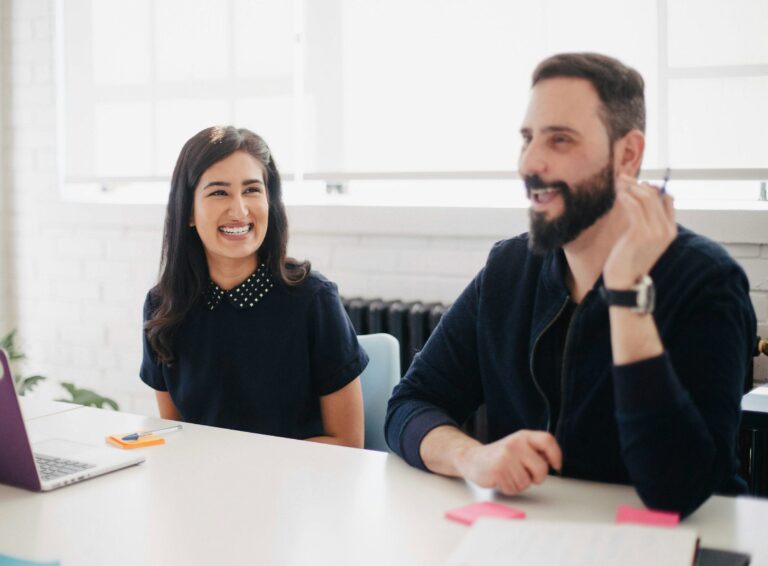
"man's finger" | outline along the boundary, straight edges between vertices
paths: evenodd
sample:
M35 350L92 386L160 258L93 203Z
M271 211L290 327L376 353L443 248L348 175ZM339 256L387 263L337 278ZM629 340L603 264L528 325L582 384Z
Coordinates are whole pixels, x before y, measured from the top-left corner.
M500 491L506 495L516 495L520 490L518 486L513 473L512 470L507 470L502 476L498 482L497 487Z
M528 437L529 444L538 452L543 455L546 460L551 467L558 471L562 469L562 452L554 436L548 432L540 431L531 431Z
M529 472L522 466L524 465L518 463L518 464L511 466L509 472L512 478L518 493L525 491L531 485L531 478Z
M548 462L544 459L538 451L534 451L534 452L525 456L521 460L522 464L528 472L533 483L537 484L541 484L548 474L549 466Z
M675 218L674 197L666 193L663 197L663 204L667 220L673 223L675 222Z

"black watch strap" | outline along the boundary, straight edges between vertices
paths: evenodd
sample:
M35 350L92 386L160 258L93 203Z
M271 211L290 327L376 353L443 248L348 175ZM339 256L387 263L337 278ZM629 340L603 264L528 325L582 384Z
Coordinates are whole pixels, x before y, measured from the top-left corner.
M638 301L638 292L635 290L611 290L601 287L601 294L606 302L610 306L637 307Z
M624 290L606 289L603 285L600 289L601 294L608 306L616 306L628 308L636 312L644 314L648 314L653 312L655 307L655 291L652 279L647 274L632 289Z

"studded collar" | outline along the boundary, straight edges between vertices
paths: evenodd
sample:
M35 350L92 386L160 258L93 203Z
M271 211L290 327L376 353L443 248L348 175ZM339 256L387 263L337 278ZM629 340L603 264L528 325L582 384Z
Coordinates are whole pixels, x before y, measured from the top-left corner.
M262 264L258 269L239 285L229 290L224 290L211 280L207 291L203 294L206 301L206 306L209 310L213 310L226 298L235 308L242 309L247 309L254 308L259 302L263 301L266 295L275 285L270 272L266 265Z

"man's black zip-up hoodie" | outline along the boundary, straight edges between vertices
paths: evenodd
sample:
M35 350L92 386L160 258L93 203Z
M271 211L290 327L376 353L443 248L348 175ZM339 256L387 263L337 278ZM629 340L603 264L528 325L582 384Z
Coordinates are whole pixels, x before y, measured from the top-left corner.
M426 469L419 455L420 442L431 429L444 424L460 425L484 402L487 408L488 441L494 441L521 429L548 430L554 416L535 372L543 365L540 358L557 347L563 348L560 409L554 434L563 452L563 476L633 485L646 506L689 514L714 493L730 494L743 493L747 487L738 474L737 443L741 402L757 326L745 273L723 248L707 239L681 227L677 237L650 272L656 288L655 320L666 352L661 356L618 367L612 364L608 308L599 292L602 277L574 310L565 344L547 344L548 332L570 298L565 284L566 262L562 250L539 257L529 252L527 234L495 244L485 266L450 308L393 393L389 403L385 431L389 447L414 466Z

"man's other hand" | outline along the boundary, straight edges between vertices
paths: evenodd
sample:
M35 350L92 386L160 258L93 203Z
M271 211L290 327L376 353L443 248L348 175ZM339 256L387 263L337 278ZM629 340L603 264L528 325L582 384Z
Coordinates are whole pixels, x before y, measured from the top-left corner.
M487 488L495 488L507 495L514 495L527 489L532 483L541 484L547 476L550 467L560 471L562 464L562 452L552 433L541 431L521 430L490 444L470 446L463 453L456 465L460 475L478 485Z

